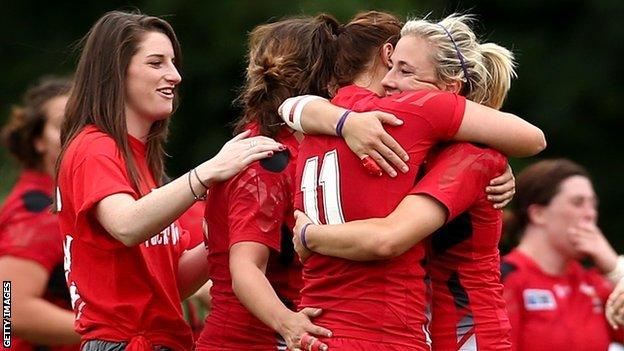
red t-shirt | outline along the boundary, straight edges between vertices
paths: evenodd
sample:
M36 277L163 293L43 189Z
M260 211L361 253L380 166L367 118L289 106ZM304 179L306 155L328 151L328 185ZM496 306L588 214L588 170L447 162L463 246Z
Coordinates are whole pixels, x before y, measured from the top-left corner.
M500 259L498 247L502 226L502 211L494 209L486 197L485 188L491 179L503 173L507 165L506 158L497 151L467 143L453 143L436 152L427 162L427 173L410 194L427 194L445 206L449 214L446 225L433 234L428 244L428 255L427 272L432 282L432 316L431 331L434 350L511 350L510 325L506 312L500 275Z
M563 275L553 276L542 271L535 261L516 249L503 258L503 263L501 267L505 298L512 327L512 341L514 350L523 351L544 351L563 350L588 351L607 350L611 341L622 342L624 338L621 327L616 333L608 324L604 315L604 305L613 287L610 283L595 270L583 268L577 261L570 261Z
M229 250L235 243L249 241L261 243L272 249L265 274L278 295L288 308L295 309L299 299L299 292L302 285L301 276L301 266L292 246L292 234L291 229L294 225L293 208L294 182L298 143L290 131L283 130L275 139L288 147L287 151L277 153L271 158L254 163L238 175L226 182L215 185L210 189L206 203L205 219L207 223L206 244L209 253L208 258L209 271L213 286L211 290L212 300L212 310L206 320L204 329L197 343L197 350L277 350L277 334L250 313L240 302L233 291L229 265ZM258 134L257 128L253 128L254 134Z
M154 345L163 345L175 350L190 350L192 346L192 335L189 327L184 321L177 284L178 260L188 241L188 234L180 229L176 222L139 245L127 247L108 233L97 221L93 209L100 200L112 194L127 193L137 199L142 196L132 188L123 158L113 139L93 126L86 126L75 138L66 150L62 160L58 179L61 209L59 213L60 228L64 237L65 271L76 316L75 325L83 340L136 341L146 339ZM148 184L142 184L142 192L146 193L157 186L146 163L146 145L128 135L131 150L139 172Z
M24 170L0 210L0 256L11 256L32 261L42 266L50 276L43 297L54 304L67 310L71 309L69 296L63 273L63 261L62 238L59 232L57 216L51 213L50 208L52 201L53 179L47 174L32 170ZM13 336L10 351L30 351L44 346L36 345ZM78 344L74 346L46 347L52 351L70 350L79 350Z
M389 133L403 146L410 156L410 171L395 178L370 176L364 169L358 157L352 153L343 139L329 136L306 136L300 147L297 174L296 208L303 209L313 220L326 224L336 224L354 220L388 216L414 186L419 168L428 151L435 143L452 138L460 126L465 106L465 99L457 95L438 91L422 91L403 93L390 97L380 98L368 90L352 85L340 89L332 103L358 111L379 110L392 113L404 121L404 125L398 128L388 128ZM302 291L302 307L320 307L324 312L314 322L332 330L334 337L357 339L402 346L410 350L428 350L424 262L425 256L424 245L419 244L395 259L369 262L357 262L314 254L305 262L303 275L305 287ZM326 339L327 344L331 347L331 339Z

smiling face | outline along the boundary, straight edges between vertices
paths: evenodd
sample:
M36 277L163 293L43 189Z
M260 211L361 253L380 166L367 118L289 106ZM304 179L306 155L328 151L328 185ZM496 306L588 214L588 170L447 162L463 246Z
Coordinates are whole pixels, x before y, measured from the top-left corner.
M174 64L175 60L174 50L171 42L165 34L158 32L147 32L138 46L136 54L132 57L127 70L126 83L126 104L125 109L128 125L136 124L149 125L155 121L164 119L169 117L173 111L175 93L175 88L181 81L181 77Z
M434 61L430 54L434 49L431 44L424 39L416 36L409 35L401 38L398 42L390 58L390 70L386 75L382 81L386 94L390 95L404 91L427 89L443 90L445 86L436 78Z

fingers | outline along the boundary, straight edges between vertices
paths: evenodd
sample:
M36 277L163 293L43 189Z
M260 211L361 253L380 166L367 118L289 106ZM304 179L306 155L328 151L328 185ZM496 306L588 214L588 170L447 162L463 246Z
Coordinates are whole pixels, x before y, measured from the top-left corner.
M388 174L392 177L394 177L398 174L396 172L386 161L376 150L372 150L368 156L373 159L375 165L371 164L367 165L363 163L364 166L371 175L380 176L383 174L376 171L375 166L384 170ZM364 161L365 157L361 159Z
M307 307L299 311L301 313L309 317L315 317L319 316L322 312L322 309L318 308L315 308Z
M395 115L389 113L378 111L374 111L375 115L381 123L386 124L388 124L394 126L399 126L403 124L403 121L395 116Z
M328 350L328 346L319 340L315 337L306 333L301 337L301 338L300 342L302 351L303 350L312 351L324 351Z
M494 208L501 208L503 207L512 200L514 193L515 195L515 190L513 189L499 195L488 195L487 197L488 201L493 202L494 204Z
M392 136L387 133L381 134L381 140L382 144L376 150L384 155L385 155L387 159L403 172L405 173L409 170L408 166L405 162L409 160L409 155L402 147Z
M265 151L258 153L254 153L246 157L242 160L243 165L246 166L256 161L266 158L270 157L275 153L272 151Z
M490 195L493 195L502 194L513 190L515 194L515 182L505 182L505 183L497 185L490 185L486 187L486 193Z
M504 183L512 181L515 183L515 180L511 166L508 164L506 169L504 173L490 181L490 185L500 185Z
M228 143L232 143L246 138L251 134L251 130L246 130L242 132L233 137L232 139L228 141Z

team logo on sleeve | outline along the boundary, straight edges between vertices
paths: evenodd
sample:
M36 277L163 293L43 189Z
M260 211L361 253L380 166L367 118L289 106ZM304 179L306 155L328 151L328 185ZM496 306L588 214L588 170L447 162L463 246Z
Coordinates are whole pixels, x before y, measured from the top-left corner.
M552 291L544 289L525 289L523 292L524 303L526 311L538 311L555 310L557 306L555 298Z

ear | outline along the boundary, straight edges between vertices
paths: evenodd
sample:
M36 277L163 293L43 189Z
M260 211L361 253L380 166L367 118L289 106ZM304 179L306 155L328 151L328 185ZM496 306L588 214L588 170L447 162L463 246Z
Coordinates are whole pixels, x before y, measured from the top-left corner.
M531 204L527 209L527 216L529 221L538 225L542 225L542 224L546 223L547 219L545 214L546 208L543 206L535 204Z
M43 140L43 138L39 137L34 140L34 146L36 151L40 154L44 154L46 150L46 146Z
M463 85L462 82L458 81L454 81L450 83L445 83L445 89L443 90L458 94L460 93Z
M382 46L382 61L385 66L388 67L390 66L390 58L394 49L393 45L389 43L387 43Z

